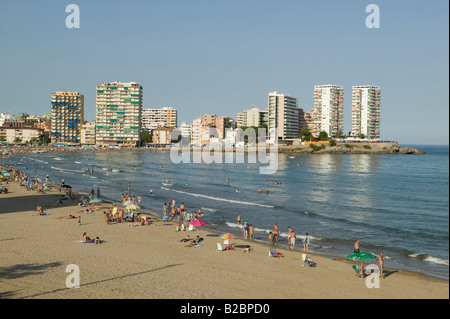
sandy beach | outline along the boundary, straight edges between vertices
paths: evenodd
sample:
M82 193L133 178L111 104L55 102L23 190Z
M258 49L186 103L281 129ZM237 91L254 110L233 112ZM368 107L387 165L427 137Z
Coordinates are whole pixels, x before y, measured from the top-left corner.
M240 238L230 241L236 249L228 251L218 251L216 243L223 243L216 233L199 228L198 233L204 239L199 248L183 247L187 244L178 241L188 234L192 237L196 235L197 231L175 232L175 224L155 218L150 225L132 226L126 223L105 224L103 211L113 206L107 202L95 207L99 210L92 214L79 214L82 209L77 201L65 200L62 207L58 205L58 190L53 190L45 194L27 190L16 182L3 183L9 190L8 194L0 194L1 253L2 261L0 268L0 297L15 299L23 298L52 299L85 299L98 298L121 299L145 298L158 299L351 299L355 298L372 299L449 299L449 281L400 270L385 269L385 279L380 280L380 288L366 288L366 280L356 277L352 268L353 262L344 260L332 260L323 256L308 254L317 263L317 267L303 267L301 252L278 249L285 256L281 259L268 256L269 246ZM80 288L66 288L66 278L71 274L65 270L69 264L78 265L80 272ZM98 237L106 242L101 245L77 242L85 231L92 238ZM38 203L49 213L45 216L39 216L35 210ZM60 218L71 215L81 216L81 225L74 219ZM252 252L243 252L248 245L252 248Z

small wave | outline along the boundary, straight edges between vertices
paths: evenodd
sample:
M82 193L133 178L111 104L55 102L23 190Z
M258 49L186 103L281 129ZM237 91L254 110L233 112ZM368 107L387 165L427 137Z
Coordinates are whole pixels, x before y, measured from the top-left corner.
M74 170L62 168L55 167L51 166L52 169L58 170L64 172L70 172L79 173L84 172L79 170Z
M207 211L216 212L217 210L216 209L203 207L202 209Z
M441 258L428 255L426 254L415 253L408 255L409 257L416 258L420 260L425 261L432 263L444 265L449 266L449 260L448 260Z
M240 204L245 205L257 206L262 207L270 208L274 208L274 206L261 204L256 203L239 201L235 200L220 198L215 197L206 195L193 193L171 189L163 187L160 188L162 189L175 192L184 194L197 197L201 197L214 200Z
M225 224L230 227L233 228L237 227L242 228L243 228L243 225L238 225L237 223L227 222Z
M59 157L55 157L54 160L59 160L57 161L63 160L63 159Z
M82 163L78 161L74 161L76 162L75 163L80 164Z

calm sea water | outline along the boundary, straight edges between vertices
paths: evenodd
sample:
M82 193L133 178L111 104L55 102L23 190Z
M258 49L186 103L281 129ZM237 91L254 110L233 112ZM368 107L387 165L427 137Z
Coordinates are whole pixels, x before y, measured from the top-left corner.
M360 238L361 249L377 255L382 251L387 258L384 266L421 272L448 280L449 267L449 146L410 146L426 151L427 155L326 155L302 155L292 158L280 153L277 173L273 175L259 175L259 164L217 164L173 164L168 153L158 153L146 151L67 153L48 153L3 159L2 162L24 169L32 176L36 173L43 177L49 172L51 180L59 182L62 178L76 190L87 192L98 187L105 198L120 200L121 193L128 193L128 182L134 195L142 194L144 207L161 213L163 204L175 198L178 205L183 202L188 210L202 208L204 219L208 226L242 237L242 229L235 223L238 214L255 227L255 240L267 242L269 232L277 222L281 232L280 246L285 245L288 225L297 232L297 248L303 248L301 241L307 231L311 238L310 251L339 258L353 253L353 243ZM167 178L175 181L175 186L165 186L161 183ZM265 178L273 178L283 184L277 185ZM88 167L95 169L93 174L87 172ZM149 189L153 188L153 196L149 196Z

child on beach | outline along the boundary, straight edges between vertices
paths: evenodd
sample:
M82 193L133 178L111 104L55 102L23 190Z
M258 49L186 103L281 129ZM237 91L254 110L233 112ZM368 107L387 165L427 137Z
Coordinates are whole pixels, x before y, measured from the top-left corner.
M305 253L306 252L308 251L308 246L310 241L309 238L308 233L306 233L305 236L303 243Z

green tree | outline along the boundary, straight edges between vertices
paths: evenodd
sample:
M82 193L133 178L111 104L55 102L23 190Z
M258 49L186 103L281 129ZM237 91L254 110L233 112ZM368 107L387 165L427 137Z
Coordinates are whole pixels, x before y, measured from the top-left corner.
M366 136L362 133L361 133L357 136L361 139L364 139L365 137Z
M329 142L330 147L336 146L336 140L334 139L330 139Z
M151 143L152 138L152 134L146 131L142 131L141 134L141 141L142 145L144 143Z
M44 135L43 138L43 142L44 146L45 144L49 144L51 141L51 140L48 136Z
M302 138L302 140L306 141L310 141L311 139L311 132L309 130L303 129L302 131L301 129L300 135Z
M324 131L321 131L319 134L319 140L322 141L327 141L328 139L328 133Z
M22 140L18 137L17 137L14 139L14 143L21 143Z

